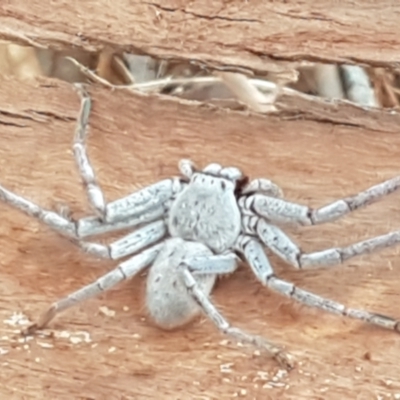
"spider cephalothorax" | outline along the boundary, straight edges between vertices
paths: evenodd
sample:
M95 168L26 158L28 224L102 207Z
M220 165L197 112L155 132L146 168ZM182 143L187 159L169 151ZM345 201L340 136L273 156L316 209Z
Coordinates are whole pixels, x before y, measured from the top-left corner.
M171 236L203 243L216 253L221 253L232 248L236 242L241 230L241 215L235 194L236 180L242 176L237 168L223 168L217 164L212 164L206 167L203 172L190 171L191 162L187 160L182 160L180 169L189 175L189 183L176 197L172 203L169 213L168 227Z
M395 319L366 311L348 308L343 305L299 288L277 277L264 251L269 249L295 268L315 268L338 264L352 257L400 243L400 230L340 248L333 248L313 253L305 253L279 228L279 224L313 225L335 220L352 211L376 201L400 188L400 176L372 187L354 196L339 200L318 209L314 209L285 200L280 187L266 179L248 180L239 169L213 163L198 171L190 160L182 160L179 165L182 176L163 180L121 199L107 203L90 164L85 145L90 105L90 99L82 86L78 85L82 103L74 145L76 163L91 205L96 215L76 220L50 210L46 210L0 186L0 200L36 218L76 243L84 251L98 257L116 260L129 257L114 269L94 282L55 302L26 333L31 333L45 326L60 312L84 300L94 296L137 274L145 268L150 267L147 282L146 304L150 315L156 324L167 329L173 329L188 322L201 311L223 332L239 340L259 347L275 357L286 366L290 366L287 356L275 345L260 337L251 335L231 326L211 302L210 294L218 276L232 273L237 269L238 256L248 264L261 284L283 295L308 305L398 331L400 323ZM133 229L131 233L108 245L84 241L87 237L127 228Z

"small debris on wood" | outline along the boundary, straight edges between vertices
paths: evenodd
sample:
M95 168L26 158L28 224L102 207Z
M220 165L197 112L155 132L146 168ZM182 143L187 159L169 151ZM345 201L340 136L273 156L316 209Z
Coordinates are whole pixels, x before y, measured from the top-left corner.
M99 306L99 311L104 315L110 317L114 317L116 315L116 311L112 310L105 306L101 306L100 308Z
M20 312L14 312L11 316L11 317L3 321L4 323L5 324L11 326L21 326L28 325L32 323L27 316Z

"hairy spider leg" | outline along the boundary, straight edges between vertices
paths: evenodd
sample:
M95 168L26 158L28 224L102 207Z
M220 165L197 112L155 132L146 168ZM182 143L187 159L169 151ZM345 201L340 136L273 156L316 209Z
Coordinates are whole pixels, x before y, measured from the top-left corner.
M269 224L263 219L255 215L247 215L243 217L243 224L247 233L258 236L265 245L286 262L298 269L315 269L338 265L353 257L375 252L382 249L394 246L400 243L400 230L374 237L348 245L344 247L336 247L310 253L305 253L279 227Z
M75 221L53 211L43 209L34 203L19 196L11 192L0 186L0 198L6 203L22 211L26 214L35 218L69 239L80 247L85 252L101 258L118 259L136 252L162 239L167 233L167 227L163 217L165 213L164 209L156 209L149 212L138 217L133 217L121 223L114 223L104 224L98 218L94 219L91 217ZM103 233L120 229L131 228L142 224L146 224L133 232L115 241L108 245L98 243L86 242L80 239L86 236Z
M304 225L306 226L320 224L336 220L355 210L365 207L400 189L400 176L398 176L371 187L353 196L337 200L329 204L316 209L306 206L294 203L280 198L270 197L260 193L256 193L249 196L244 196L239 199L239 204L243 211L252 211L261 216L274 223L284 223Z
M58 300L49 307L41 316L38 321L27 328L23 333L25 335L31 335L35 332L44 328L60 313L77 304L94 297L110 289L122 281L132 278L153 262L164 244L160 243L121 263L113 270L109 272L92 283L63 298Z
M218 255L196 260L194 259L188 259L181 265L185 267L181 272L186 286L190 294L197 302L208 319L212 321L219 331L243 343L252 345L259 349L263 350L268 355L277 360L280 365L287 369L291 369L293 367L287 354L278 346L262 337L250 334L238 328L232 326L222 314L217 309L210 299L201 289L196 281L195 276L201 274L229 274L234 272L237 267L237 259L233 252L227 255ZM220 265L223 261L226 265L224 266Z
M307 306L317 308L335 314L359 320L381 327L399 332L400 330L399 320L383 315L363 310L349 308L337 302L317 295L297 287L291 283L276 277L273 269L269 262L262 246L256 239L251 237L241 236L238 242L238 248L249 264L258 280L265 286L289 298L299 302Z
M88 125L91 106L91 100L89 95L82 84L74 84L81 99L81 105L77 120L77 124L73 148L76 164L88 197L88 201L98 217L102 220L108 223L123 221L133 216L137 216L150 210L161 206L166 202L170 200L183 189L182 183L179 178L166 179L145 188L127 196L109 203L105 202L105 197L102 190L97 182L95 173L87 153L86 142L89 127Z

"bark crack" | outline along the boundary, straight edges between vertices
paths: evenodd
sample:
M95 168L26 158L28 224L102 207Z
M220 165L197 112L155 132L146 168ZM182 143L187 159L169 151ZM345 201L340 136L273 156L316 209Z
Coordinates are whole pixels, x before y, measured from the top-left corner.
M167 12L175 13L176 12L181 12L188 15L191 15L197 18L209 20L221 20L233 22L245 22L258 23L262 23L262 21L257 19L237 18L232 18L224 16L216 15L208 15L200 14L190 11L185 10L185 9L166 7L156 3L146 2L144 4L150 5L155 7L160 10Z

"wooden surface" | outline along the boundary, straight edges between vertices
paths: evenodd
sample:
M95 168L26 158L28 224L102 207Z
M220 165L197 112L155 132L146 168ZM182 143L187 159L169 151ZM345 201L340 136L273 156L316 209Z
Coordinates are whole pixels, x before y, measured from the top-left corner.
M24 0L0 1L0 38L23 43L33 43L54 48L70 48L71 45L89 50L97 50L107 46L166 58L191 60L214 66L236 66L262 71L269 70L282 60L314 60L337 62L363 62L373 65L397 67L400 60L398 50L400 43L400 6L395 0L346 0L335 2L331 0L316 1L260 1L250 0L189 1L185 0L139 1L120 0L112 2L108 0L32 0L28 3Z
M42 225L14 210L0 204L0 383L0 398L18 399L227 399L236 397L250 399L373 399L386 395L391 398L400 391L400 337L396 334L299 306L261 287L246 267L218 284L214 294L215 303L233 324L286 346L299 364L289 375L282 376L274 362L226 340L208 321L202 318L186 328L175 332L162 332L148 323L143 305L144 276L140 277L62 314L50 326L53 337L37 337L26 343L18 342L17 327L9 324L12 314L20 312L32 320L54 300L90 282L115 266L114 262L100 262L82 254L71 244ZM150 183L177 173L177 161L188 156L201 166L214 161L239 167L252 177L267 177L279 183L290 200L314 206L351 194L398 174L400 137L393 127L378 132L364 128L305 120L291 121L272 116L265 117L196 106L156 97L148 97L91 87L94 105L90 126L89 152L108 200L112 200ZM66 202L77 217L89 212L72 158L71 145L80 100L70 85L44 79L28 84L2 78L0 104L0 166L1 184L49 209ZM271 254L270 258L280 276L317 293L355 307L364 307L384 314L399 315L399 247L376 254L357 258L330 270L296 272ZM292 229L287 232L307 251L346 244L399 228L400 194L396 194L337 223L311 228ZM115 312L115 316L106 316L102 307Z

